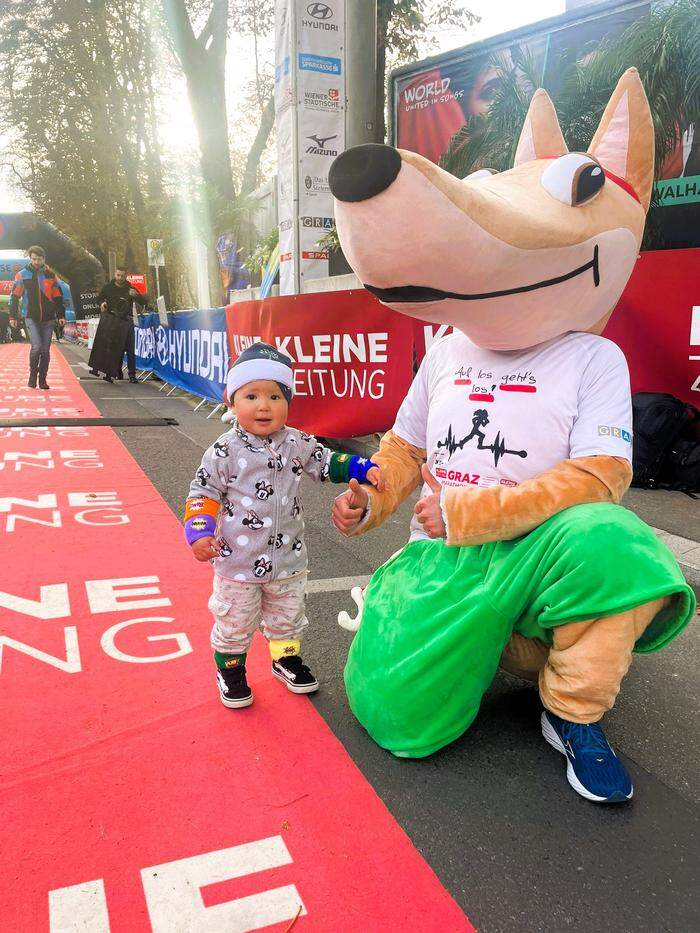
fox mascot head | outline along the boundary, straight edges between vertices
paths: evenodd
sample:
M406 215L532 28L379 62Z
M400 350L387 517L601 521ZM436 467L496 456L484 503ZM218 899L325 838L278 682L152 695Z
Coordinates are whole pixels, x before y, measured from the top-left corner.
M483 348L506 351L529 347L570 331L601 333L627 283L637 257L651 195L654 165L654 133L649 105L636 69L629 69L620 79L586 153L568 152L550 96L541 88L533 96L518 144L513 168L500 174L481 169L460 181L420 155L380 145L363 145L343 152L330 167L329 183L334 196L337 230L345 256L364 285L385 305L413 317L454 326Z

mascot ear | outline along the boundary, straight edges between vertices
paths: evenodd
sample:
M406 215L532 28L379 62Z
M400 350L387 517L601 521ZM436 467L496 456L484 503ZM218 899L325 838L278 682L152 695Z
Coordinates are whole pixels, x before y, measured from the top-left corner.
M532 98L519 140L514 161L514 166L537 159L547 157L557 157L565 155L568 150L561 131L555 109L549 96L545 90L541 88L535 92Z
M649 207L653 182L655 147L653 122L648 101L637 70L631 67L622 76L610 99L588 150L601 164L604 168L628 182L634 190L645 210Z

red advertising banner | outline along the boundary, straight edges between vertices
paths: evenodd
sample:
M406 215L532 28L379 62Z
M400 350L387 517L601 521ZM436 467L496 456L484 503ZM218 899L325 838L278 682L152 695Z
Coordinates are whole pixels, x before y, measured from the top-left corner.
M385 308L365 290L352 290L236 303L226 308L230 356L233 361L257 339L270 343L289 355L295 363L295 393L289 420L294 426L321 436L338 438L365 435L388 429L393 423L396 412L410 385L413 374L413 322Z
M0 280L0 295L10 295L12 291L13 283L11 280Z
M619 345L625 353L629 366L633 393L641 391L668 392L683 400L700 406L700 249L653 251L642 253L614 314L603 334Z
M142 274L132 273L127 275L127 281L131 284L133 288L141 294L147 294L147 282L146 275Z

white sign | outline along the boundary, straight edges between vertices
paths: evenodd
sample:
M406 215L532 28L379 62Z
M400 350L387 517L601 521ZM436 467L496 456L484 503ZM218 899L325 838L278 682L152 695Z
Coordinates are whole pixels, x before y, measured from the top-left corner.
M276 67L275 71L276 129L278 144L279 226L280 258L280 294L294 294L302 291L302 281L327 276L329 254L317 242L333 227L333 202L328 183L329 168L335 158L345 147L345 4L344 0L313 2L309 0L276 0Z
M168 317L165 300L164 296L159 296L157 299L157 308L160 322L163 327L168 327L169 325Z
M165 267L165 262L163 250L163 241L160 239L147 239L146 244L147 242L148 263L150 266L161 267Z

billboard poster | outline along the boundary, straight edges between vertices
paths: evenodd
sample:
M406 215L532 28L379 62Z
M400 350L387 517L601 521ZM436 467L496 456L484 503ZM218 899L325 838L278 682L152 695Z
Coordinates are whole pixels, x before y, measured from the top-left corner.
M603 40L615 37L649 13L651 3L631 2L590 7L484 42L396 71L391 80L393 107L393 143L399 147L419 153L438 164L444 155L454 135L461 130L472 116L486 114L499 82L493 59L496 52L507 64L517 52L523 54L555 102L569 68L576 62L584 64L595 56ZM654 202L650 211L648 226L654 248L700 247L700 138L691 126L680 128L676 147L657 170Z

